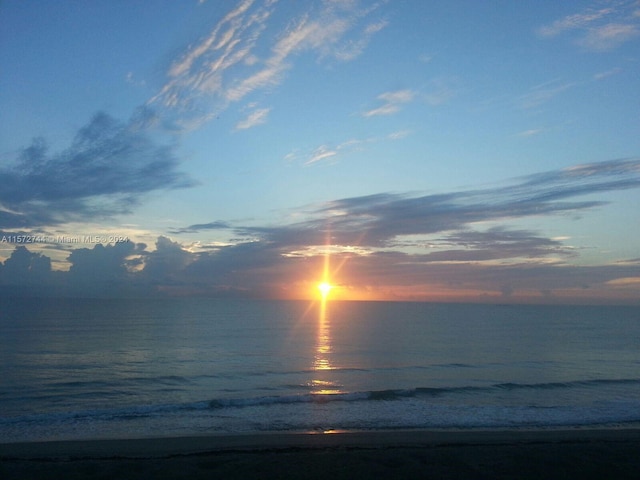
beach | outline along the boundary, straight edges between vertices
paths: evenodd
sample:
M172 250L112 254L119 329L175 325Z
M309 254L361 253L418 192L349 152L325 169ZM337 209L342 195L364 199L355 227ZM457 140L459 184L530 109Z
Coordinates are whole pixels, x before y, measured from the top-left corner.
M310 479L375 478L514 478L533 479L588 478L631 479L640 471L640 428L626 429L507 430L467 430L389 431L322 433L280 433L111 440L39 442L0 444L0 476L4 479L113 479L306 478Z

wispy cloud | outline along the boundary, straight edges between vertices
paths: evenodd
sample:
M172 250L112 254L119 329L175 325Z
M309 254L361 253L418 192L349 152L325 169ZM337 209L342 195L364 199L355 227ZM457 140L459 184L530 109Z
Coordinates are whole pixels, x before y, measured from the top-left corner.
M270 110L269 108L263 108L261 109L257 109L250 113L247 118L241 121L236 124L236 130L241 130L248 129L261 124L265 123Z
M530 137L535 136L539 134L544 130L541 129L528 129L517 133L517 136L522 137Z
M377 99L382 104L375 108L366 111L361 114L365 117L370 117L384 115L388 115L396 113L400 110L403 105L413 101L416 96L415 92L409 89L405 89L401 90L391 91L378 95Z
M409 242L409 246L420 246L429 253L419 253L422 262L426 263L457 262L490 262L496 260L505 261L511 259L516 259L520 262L536 263L549 257L564 258L575 255L575 249L564 245L561 241L547 238L530 231L522 230L512 230L502 227L494 227L487 230L463 230L434 239L430 239L425 245L420 245L420 242Z
M440 105L449 101L457 95L459 90L459 80L455 78L450 78L440 77L430 80L424 92L410 89L404 89L385 92L376 97L378 106L365 111L361 114L364 117L384 116L398 113L405 106L415 101L422 101L432 106Z
M389 134L386 138L390 140L397 140L405 138L413 133L411 130L399 130Z
M545 173L523 178L519 183L506 187L487 190L474 190L416 197L394 194L381 194L337 200L328 204L317 212L321 214L333 213L330 219L330 230L337 243L365 245L382 248L399 235L431 234L441 232L459 230L478 222L495 221L541 215L549 215L586 210L604 204L596 200L570 201L572 197L614 190L640 187L640 160L616 160ZM327 221L323 216L321 222Z
M365 27L359 37L353 40L345 42L338 46L333 54L338 59L342 61L350 61L361 55L374 35L385 28L389 24L385 19L371 24L370 24Z
M610 70L605 71L594 74L593 79L596 80L602 80L609 77L619 74L622 70L621 68L617 67Z
M322 145L315 150L312 154L310 158L305 162L305 165L309 165L317 162L334 156L338 154L337 149L331 149L326 146Z
M310 151L305 152L293 151L287 154L284 159L290 162L298 161L307 166L330 158L334 158L341 154L357 151L362 151L368 145L383 141L395 141L400 140L408 136L412 133L410 130L400 130L391 133L385 136L378 137L358 138L351 138L336 144L324 144L317 147Z
M637 1L619 1L608 7L597 9L587 9L581 12L564 17L538 29L538 34L543 37L551 38L568 33L575 32L575 43L587 49L594 51L604 51L614 49L640 35L640 19L637 13Z
M293 18L289 15L286 23L273 15L278 8L290 8L271 0L258 1L244 0L219 21L204 38L191 47L172 64L167 73L167 83L147 103L148 108L160 108L174 128L193 128L208 120L233 103L241 100L256 91L274 88L281 84L287 71L294 65L296 56L308 52L321 59L330 57L340 61L349 61L360 55L372 37L386 26L386 21L370 19L377 6L357 1L344 2L300 3Z
M313 218L303 222L279 227L236 227L237 233L257 237L284 248L323 244L329 234L333 244L378 248L387 248L395 243L398 237L447 233L447 239L468 245L492 238L503 242L524 238L522 233L514 234L498 229L481 236L472 237L466 230L481 222L505 221L534 216L575 213L601 206L606 203L600 200L570 200L574 197L632 188L640 188L640 159L631 159L587 164L525 177L508 186L483 190L471 190L419 196L385 193L335 200L320 206L313 212ZM547 244L555 246L561 240L555 239Z
M555 21L548 25L543 26L538 29L538 33L543 36L550 37L556 36L571 30L580 29L584 29L590 26L596 21L613 13L615 9L611 8L602 8L604 9L594 10L590 9L580 13L569 15L561 19Z
M529 90L526 94L522 95L519 100L520 106L525 109L535 108L551 100L561 94L574 87L577 84L573 82L562 82L558 80L554 80L540 85L535 86Z
M623 44L640 35L640 29L638 25L630 24L611 23L589 30L579 43L588 49L598 51L604 51L613 49Z
M207 223L191 225L187 227L175 229L170 230L169 233L176 234L193 233L210 230L225 230L233 228L228 222L217 221Z
M363 144L375 141L375 139L371 138L366 140L358 139L351 139L340 143L334 146L324 145L318 147L309 155L307 160L304 163L304 165L310 165L315 163L338 155L338 154L359 149Z

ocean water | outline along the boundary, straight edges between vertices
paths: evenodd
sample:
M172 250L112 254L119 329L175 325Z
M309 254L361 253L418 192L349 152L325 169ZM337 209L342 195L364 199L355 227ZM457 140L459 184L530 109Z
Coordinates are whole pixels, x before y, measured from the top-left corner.
M372 302L304 302L195 299L111 300L6 300L0 300L0 442L222 434L282 431L313 432L378 429L444 428L537 428L627 425L640 422L640 307L522 306Z

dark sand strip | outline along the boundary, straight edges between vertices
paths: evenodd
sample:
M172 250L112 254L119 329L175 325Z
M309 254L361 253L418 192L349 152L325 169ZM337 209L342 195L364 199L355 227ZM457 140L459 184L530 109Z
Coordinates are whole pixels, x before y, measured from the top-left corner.
M0 444L0 479L138 479L289 478L326 479L377 478L455 478L500 479L512 478L535 479L585 478L640 479L640 429L607 429L589 430L570 430L518 431L407 431L324 434L278 434L113 440L20 443L16 444Z

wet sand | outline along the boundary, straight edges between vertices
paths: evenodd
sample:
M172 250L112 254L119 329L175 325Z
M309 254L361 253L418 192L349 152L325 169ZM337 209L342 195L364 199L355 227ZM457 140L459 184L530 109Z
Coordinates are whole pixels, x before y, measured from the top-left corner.
M640 471L640 429L576 429L572 430L511 431L407 431L318 434L271 434L114 440L44 442L0 444L0 478L11 479L205 479L275 478L284 479L420 478L449 479L503 479L512 478L533 479L590 478L626 479L637 478Z

